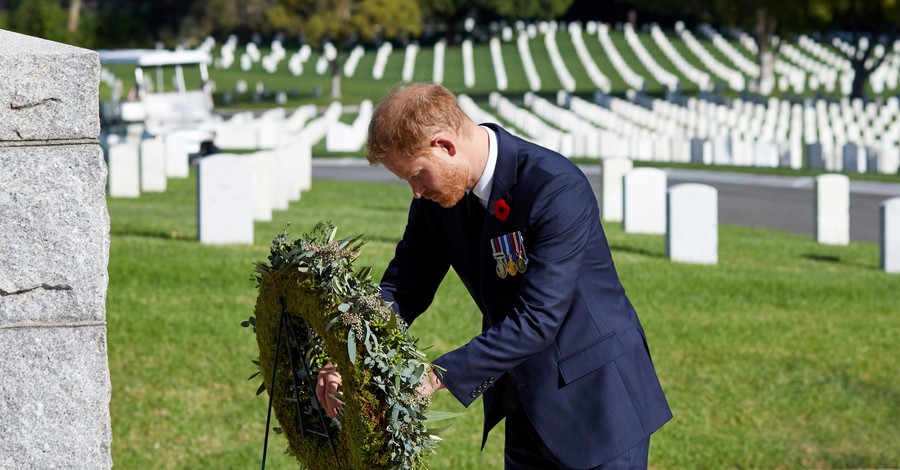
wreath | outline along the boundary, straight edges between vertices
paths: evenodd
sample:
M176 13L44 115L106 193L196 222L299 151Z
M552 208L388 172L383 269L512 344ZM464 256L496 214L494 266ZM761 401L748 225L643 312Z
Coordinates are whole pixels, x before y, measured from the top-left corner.
M425 412L431 400L416 393L416 388L428 379L427 370L432 367L407 331L405 323L381 297L379 288L370 277L370 266L354 270L353 263L365 242L361 236L335 241L336 227L321 221L311 232L294 241L287 230L273 240L268 262L257 262L255 278L259 292L253 316L241 324L254 330L259 349L258 372L250 377L262 376L263 381L256 394L268 391L275 414L288 443L287 452L293 454L302 465L312 469L408 469L425 467L424 457L434 451L439 438L433 422L453 416L449 413ZM342 377L342 391L334 396L343 403L338 416L332 420L321 410L315 396L316 373L328 360L337 365ZM283 313L292 333L282 337Z

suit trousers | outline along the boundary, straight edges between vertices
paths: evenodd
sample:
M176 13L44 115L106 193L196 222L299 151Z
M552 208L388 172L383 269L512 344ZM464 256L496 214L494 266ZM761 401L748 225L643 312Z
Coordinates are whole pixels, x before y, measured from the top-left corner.
M505 470L575 470L559 461L546 446L521 406L507 415L505 427ZM649 438L616 457L594 468L594 470L616 470L647 469L649 452Z

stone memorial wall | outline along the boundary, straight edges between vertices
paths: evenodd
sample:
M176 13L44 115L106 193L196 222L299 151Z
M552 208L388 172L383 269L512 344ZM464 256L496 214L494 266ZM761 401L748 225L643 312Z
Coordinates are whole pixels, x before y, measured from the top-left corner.
M101 66L96 52L0 30L0 218L3 228L0 232L0 468L19 469L27 468L106 469L111 467L110 381L108 369L105 312L109 251L109 222L105 194L107 172L99 142L98 94Z

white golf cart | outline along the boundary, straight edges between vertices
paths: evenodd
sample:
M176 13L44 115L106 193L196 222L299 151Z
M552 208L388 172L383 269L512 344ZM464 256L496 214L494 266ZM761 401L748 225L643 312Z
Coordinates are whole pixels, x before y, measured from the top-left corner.
M189 153L195 153L199 150L201 142L212 140L216 117L213 113L213 105L207 67L211 60L209 53L198 50L123 49L119 50L98 50L100 61L104 66L127 65L134 66L135 86L124 100L114 92L111 101L101 104L101 120L111 128L127 129L130 135L137 125L143 125L141 131L152 136L163 136L177 132L185 141ZM189 90L185 78L186 73L195 85L195 89ZM166 90L167 81L172 86Z

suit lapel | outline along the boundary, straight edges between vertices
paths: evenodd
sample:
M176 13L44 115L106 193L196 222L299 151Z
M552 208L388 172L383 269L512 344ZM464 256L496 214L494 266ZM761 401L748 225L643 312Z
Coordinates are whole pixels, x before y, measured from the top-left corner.
M491 239L512 231L503 229L509 224L509 219L505 222L499 219L495 211L495 204L502 199L509 208L511 217L515 210L515 202L510 191L514 188L517 178L518 156L515 143L507 132L495 124L483 124L495 132L497 138L498 154L491 191L491 196L488 202L478 252L480 280L480 290L483 294L488 288L487 282L497 276L495 271L496 263L492 255L490 244Z

